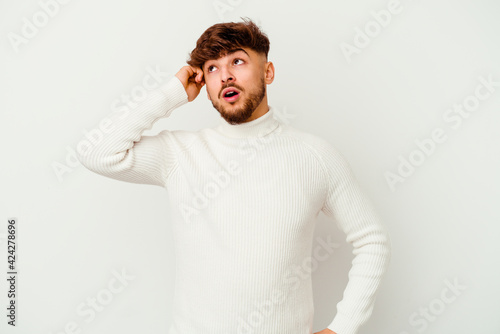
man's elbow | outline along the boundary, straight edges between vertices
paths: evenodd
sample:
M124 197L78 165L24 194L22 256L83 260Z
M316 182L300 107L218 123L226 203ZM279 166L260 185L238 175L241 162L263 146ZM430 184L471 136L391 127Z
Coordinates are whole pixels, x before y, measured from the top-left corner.
M127 156L129 152L111 155L100 152L95 148L77 152L76 156L79 161L83 166L92 171L96 172L100 174L102 173L106 174L108 172L126 169L126 165L128 165Z

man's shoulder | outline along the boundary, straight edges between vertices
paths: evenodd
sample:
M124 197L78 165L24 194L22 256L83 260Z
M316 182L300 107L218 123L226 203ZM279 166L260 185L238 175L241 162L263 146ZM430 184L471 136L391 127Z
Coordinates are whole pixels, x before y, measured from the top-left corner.
M193 144L198 143L202 141L206 141L207 137L205 133L207 129L192 130L177 129L173 130L164 130L158 133L160 137L162 137L163 141L167 143L171 146L176 148L177 150L182 151L190 148Z
M316 153L317 155L334 154L340 153L334 144L321 135L307 131L297 128L293 125L285 124L281 133L284 136L295 138L296 141L301 143L308 148Z
M293 137L307 147L307 148L320 164L325 172L330 175L333 170L338 174L344 174L350 171L351 167L346 157L338 147L332 142L319 134L317 134L295 128L294 126L286 125L282 131L283 135Z

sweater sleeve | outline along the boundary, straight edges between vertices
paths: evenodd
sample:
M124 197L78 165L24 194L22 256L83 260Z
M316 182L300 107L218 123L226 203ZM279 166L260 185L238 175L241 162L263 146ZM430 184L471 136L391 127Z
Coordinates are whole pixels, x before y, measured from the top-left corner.
M169 81L150 91L145 99L139 103L133 108L122 113L117 112L102 120L99 126L88 132L90 138L86 137L82 138L78 146L77 155L79 161L88 169L98 174L111 178L127 182L165 186L167 178L177 162L174 150L168 141L168 130L164 130L154 136L142 136L143 132L152 128L153 124L160 118L169 116L174 109L188 102L187 94L181 81L174 75Z
M389 236L372 204L363 192L349 164L340 152L328 142L324 141L320 146L321 154L328 179L328 190L322 210L326 216L334 220L339 228L346 234L346 242L352 243L354 258L348 276L348 283L343 294L343 298L337 305L337 314L327 328L338 334L356 334L360 328L371 316L378 288L390 262L392 248Z

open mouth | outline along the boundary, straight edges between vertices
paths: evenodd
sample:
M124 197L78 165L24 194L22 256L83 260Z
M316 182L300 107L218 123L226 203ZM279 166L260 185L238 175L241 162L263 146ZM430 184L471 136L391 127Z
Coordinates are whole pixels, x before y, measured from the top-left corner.
M223 97L226 101L231 102L233 102L237 100L240 96L240 92L235 89L230 88L224 91L226 92L223 93Z

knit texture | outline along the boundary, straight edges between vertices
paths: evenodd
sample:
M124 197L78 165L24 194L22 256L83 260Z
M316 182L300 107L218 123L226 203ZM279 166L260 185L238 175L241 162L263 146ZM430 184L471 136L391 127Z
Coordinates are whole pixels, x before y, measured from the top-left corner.
M189 102L181 81L175 76L148 94L147 98L130 112L116 113L109 117L109 127L100 140L78 152L78 159L88 169L103 176L127 182L160 186L167 191L171 209L171 225L175 243L176 271L173 318L169 334L312 334L314 313L310 261L316 256L325 257L324 253L312 254L315 222L320 210L346 234L346 241L352 244L354 256L343 298L337 305L337 312L328 328L339 334L356 334L372 313L377 291L390 260L391 248L389 236L371 203L363 193L348 163L341 153L327 141L315 135L304 132L280 121L271 106L266 114L247 123L232 125L221 117L217 125L196 131L164 130L153 136L142 136L143 131L150 129L158 119L170 116L173 110Z

